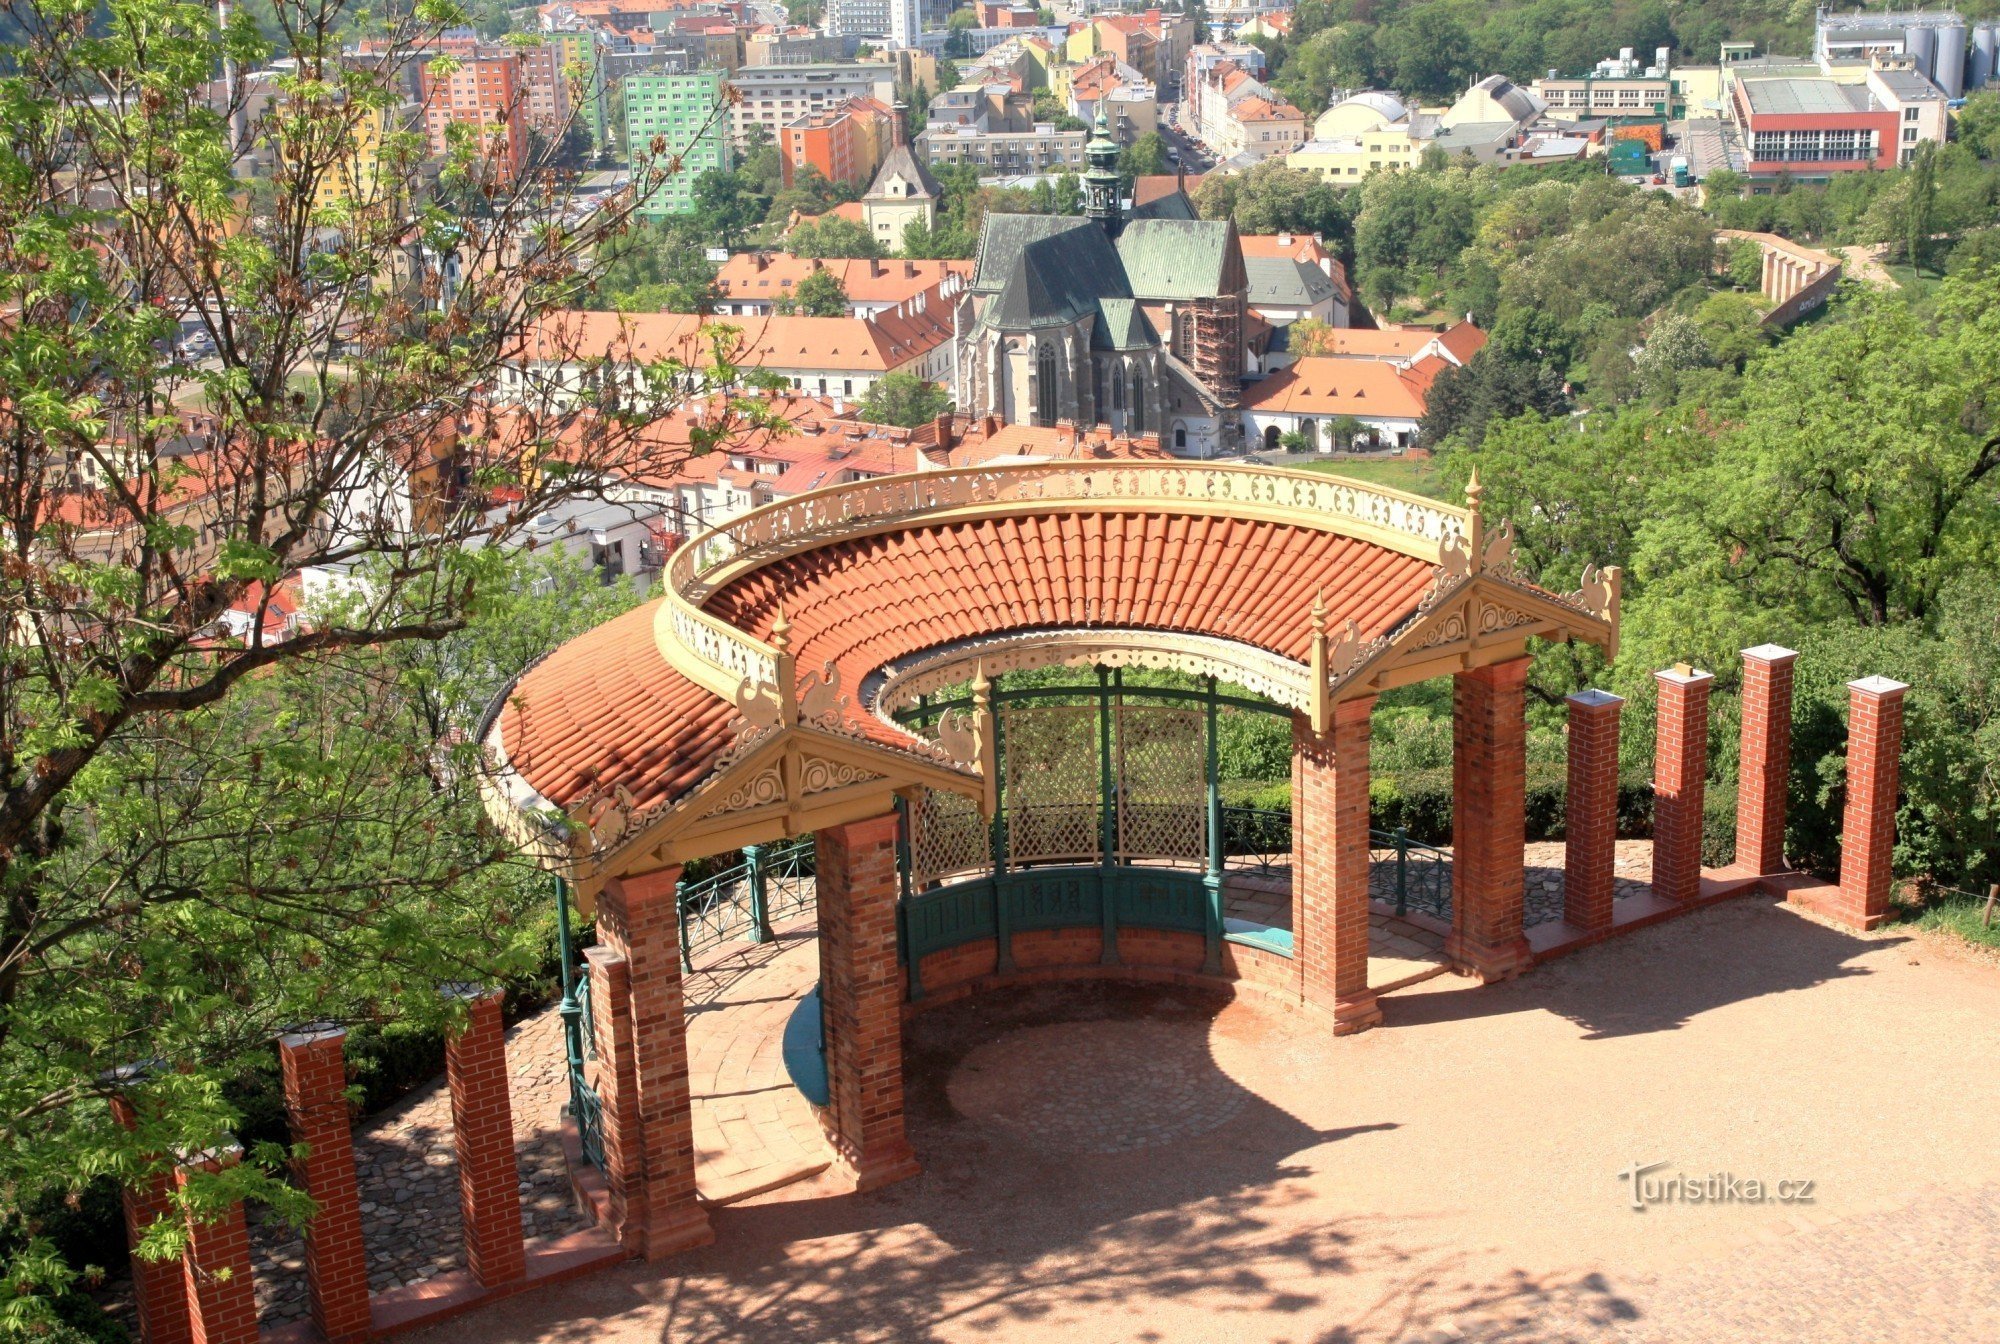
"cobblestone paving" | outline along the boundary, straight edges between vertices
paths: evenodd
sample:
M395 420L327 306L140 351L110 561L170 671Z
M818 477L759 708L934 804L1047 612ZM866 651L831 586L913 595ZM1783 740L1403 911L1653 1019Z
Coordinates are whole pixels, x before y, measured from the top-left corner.
M449 1090L441 1076L389 1110L367 1119L353 1131L371 1290L378 1292L427 1279L463 1264L456 1166L451 1137ZM507 1033L510 1096L521 1176L524 1233L531 1237L574 1232L589 1223L573 1206L559 1140L558 1109L568 1096L559 1016L552 1008L517 1024ZM260 1316L266 1327L303 1317L308 1309L301 1237L283 1224L269 1220L251 1227Z

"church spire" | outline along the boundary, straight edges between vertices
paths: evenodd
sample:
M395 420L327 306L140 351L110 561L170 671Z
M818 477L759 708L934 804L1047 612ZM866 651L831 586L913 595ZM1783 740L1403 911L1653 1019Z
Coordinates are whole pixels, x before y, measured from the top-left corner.
M1094 135L1086 146L1087 170L1084 176L1086 192L1086 215L1100 223L1111 237L1115 238L1122 228L1123 221L1120 203L1119 147L1110 135L1105 110L1105 99L1099 97Z

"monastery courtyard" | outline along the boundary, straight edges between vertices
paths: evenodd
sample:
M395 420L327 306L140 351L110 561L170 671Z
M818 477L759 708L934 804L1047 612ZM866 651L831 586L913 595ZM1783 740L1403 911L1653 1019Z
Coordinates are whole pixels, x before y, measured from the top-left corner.
M908 1127L923 1173L867 1195L807 1182L712 1211L715 1244L654 1265L634 1261L460 1317L412 1337L441 1344L531 1341L1138 1340L1180 1341L1601 1340L1994 1340L2000 1325L1989 1269L2000 1255L2000 1070L2000 969L1895 930L1859 935L1752 896L1585 950L1487 988L1448 974L1384 996L1382 1029L1336 1039L1308 1015L1194 988L1072 983L1014 987L936 1007L912 1019L906 1048ZM1656 1162L1666 1174L1812 1182L1811 1203L1633 1206L1628 1166ZM755 1004L813 944L804 936L720 990L722 1012L758 1032ZM698 1095L705 1050L693 1044Z

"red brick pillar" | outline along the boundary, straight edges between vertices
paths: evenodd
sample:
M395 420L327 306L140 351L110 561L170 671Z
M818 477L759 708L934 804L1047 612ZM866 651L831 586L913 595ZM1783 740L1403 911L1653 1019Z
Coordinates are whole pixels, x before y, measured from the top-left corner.
M1743 872L1763 876L1785 871L1784 851L1791 752L1791 718L1795 651L1769 644L1743 650L1744 672L1741 699L1741 729L1737 805L1735 868Z
M1708 699L1713 674L1681 666L1655 673L1658 692L1656 748L1654 779L1654 846L1651 883L1654 896L1677 902L1692 901L1700 895L1701 867L1709 718Z
M1314 734L1304 716L1294 715L1295 761L1293 891L1294 956L1299 960L1305 999L1333 1012L1335 1034L1351 1034L1380 1024L1382 1015L1368 984L1369 927L1369 735L1374 696L1342 701L1334 707L1332 728L1324 735Z
M638 1127L636 1066L630 1010L630 982L628 961L602 945L584 950L590 981L590 1000L597 1068L593 1085L599 1101L599 1137L609 1202L608 1224L632 1254L643 1254L643 1227L631 1217L632 1208L643 1208L644 1165Z
M627 1246L649 1259L658 1259L714 1240L707 1213L697 1199L684 1006L679 955L677 892L680 869L678 865L645 874L607 881L599 897L598 936L605 948L625 960L630 1063L600 1055L600 1078L617 1074L618 1127L627 1140L626 1221L620 1232ZM597 986L598 962L593 958L593 992ZM600 1043L606 1030L600 1017Z
M176 1178L170 1170L149 1173L122 1191L123 1204L140 1337L143 1344L188 1344L190 1337L190 1316L186 1275L181 1260L155 1260L136 1253L145 1233L161 1219L173 1216L172 1195ZM128 1131L137 1130L137 1111L126 1097L114 1094L109 1104L114 1120Z
M1488 982L1513 977L1532 963L1532 954L1523 933L1525 877L1525 686L1530 660L1523 657L1454 674L1453 834L1453 925L1445 953L1456 965Z
M207 1216L188 1214L188 1239L183 1257L184 1291L189 1307L189 1338L192 1344L255 1344L260 1335L246 1220L240 1200ZM200 1158L176 1170L179 1186L185 1190L195 1170L217 1171L238 1161L239 1154L234 1149L224 1155Z
M816 839L821 968L820 993L829 1100L820 1117L834 1151L862 1191L917 1175L919 1168L904 1131L899 968L895 910L898 892L894 814L819 830Z
M1591 690L1568 696L1568 771L1566 811L1564 922L1587 933L1608 929L1613 923L1614 866L1618 794L1619 726L1623 698L1602 691Z
M1877 675L1849 683L1850 707L1846 761L1846 795L1842 835L1837 919L1859 929L1873 929L1887 919L1891 880L1891 862L1899 781L1906 685Z
M335 1344L367 1337L372 1322L346 1086L343 1029L320 1027L285 1035L278 1042L291 1138L305 1153L294 1158L294 1174L318 1208L304 1233L306 1270L312 1319L325 1339Z
M525 1279L525 1249L505 1050L502 991L465 986L446 991L465 1000L469 1018L463 1028L447 1038L447 1069L463 1231L468 1267L482 1286L495 1287Z

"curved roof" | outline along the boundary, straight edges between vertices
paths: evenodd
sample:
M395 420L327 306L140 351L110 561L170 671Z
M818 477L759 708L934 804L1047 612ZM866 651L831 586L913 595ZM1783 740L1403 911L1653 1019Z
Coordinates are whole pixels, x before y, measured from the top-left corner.
M1615 645L1618 577L1586 573L1583 592L1560 597L1530 585L1513 567L1511 531L1485 532L1478 512L1318 474L1184 462L1116 461L1088 465L1041 463L941 470L846 483L753 511L681 547L667 566L665 596L573 640L524 673L504 695L484 741L498 767L488 792L515 819L552 806L570 814L560 847L599 874L615 864L664 863L881 813L899 792L918 785L978 794L982 786L977 728L948 722L935 742L917 738L858 700L890 678L962 676L997 643L1014 647L999 666L1024 667L1077 658L1176 657L1174 665L1240 679L1324 724L1334 699L1518 653L1528 635L1571 635Z
M971 637L1021 629L1102 626L1213 634L1298 660L1305 659L1313 597L1324 587L1333 626L1352 618L1370 639L1410 614L1430 580L1432 565L1381 546L1333 533L1223 517L1076 512L953 523L858 538L783 558L721 588L703 607L759 639L769 640L780 605L791 625L791 647L802 670L833 662L850 691L888 663ZM626 788L639 808L673 801L700 783L734 739L735 705L674 670L655 636L658 600L574 639L521 676L497 724L508 763L541 798L562 806L591 789ZM853 716L888 746L911 740L871 714Z
M1406 105L1392 93L1380 91L1363 91L1342 100L1337 106L1361 106L1376 111L1389 122L1400 121L1409 114Z

